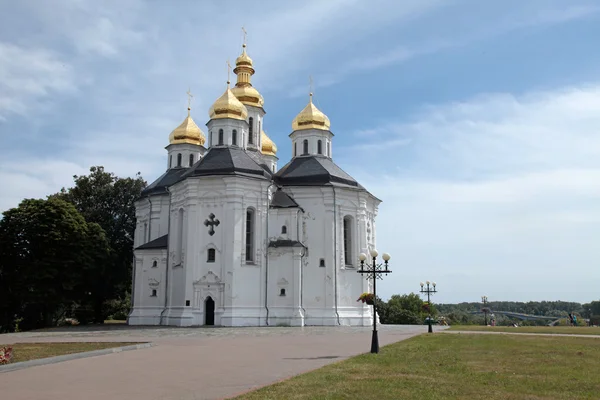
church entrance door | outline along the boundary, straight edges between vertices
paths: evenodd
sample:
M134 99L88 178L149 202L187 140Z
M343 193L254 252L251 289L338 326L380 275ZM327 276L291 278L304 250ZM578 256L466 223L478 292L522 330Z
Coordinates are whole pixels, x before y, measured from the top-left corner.
M213 326L214 325L214 321L215 303L212 297L208 296L205 301L205 308L204 312L205 316L205 325Z

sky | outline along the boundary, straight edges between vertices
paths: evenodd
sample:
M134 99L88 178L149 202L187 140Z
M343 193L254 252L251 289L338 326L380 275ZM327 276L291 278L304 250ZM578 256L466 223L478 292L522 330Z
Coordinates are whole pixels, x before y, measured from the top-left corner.
M432 300L442 303L479 301L483 294L491 301L559 300L585 302L600 299L600 61L596 38L600 37L600 4L595 1L562 1L544 0L488 2L473 0L328 0L243 2L235 0L203 1L79 0L21 1L0 0L0 211L15 207L24 198L42 198L72 184L74 175L87 175L90 166L100 165L122 177L140 172L149 183L165 171L168 134L186 117L188 87L193 94L192 116L202 128L208 120L208 108L226 88L228 58L232 64L241 51L243 25L247 31L248 52L257 71L251 81L265 98L265 131L278 144L279 168L289 162L291 121L306 104L312 75L315 104L329 116L334 137L332 151L335 162L381 200L376 226L378 251L391 253L391 274L378 283L380 297L419 291L419 281L436 280L438 291Z

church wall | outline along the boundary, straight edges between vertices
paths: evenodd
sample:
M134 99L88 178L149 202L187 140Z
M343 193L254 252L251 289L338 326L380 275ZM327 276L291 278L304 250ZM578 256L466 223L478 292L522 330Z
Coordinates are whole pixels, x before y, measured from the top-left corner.
M267 311L265 307L266 260L268 241L280 239L299 240L307 246L307 252L302 248L270 250L268 290L269 324L295 325L302 320L308 325L336 324L369 325L371 320L371 309L355 301L362 292L371 291L368 281L355 272L359 266L358 254L375 246L375 219L379 202L366 192L337 187L335 199L331 187L296 187L284 189L305 209L271 209L269 216L269 237L266 241L267 210L269 182L237 177L204 177L189 179L172 186L171 227L169 238L169 281L168 308L164 317L165 323L179 326L202 325L205 317L204 302L209 294L215 302L215 324L229 326L265 325ZM167 233L168 212L168 195L152 196L152 239ZM254 261L249 263L245 259L245 237L246 211L249 206L255 210ZM352 217L352 265L344 265L343 230L344 215ZM138 231L144 218L148 218L150 206L145 199L138 202ZM220 222L211 236L205 223L212 212ZM183 210L183 247L179 243L179 209ZM208 250L215 248L215 262L208 262ZM285 224L288 232L281 234L281 228ZM282 287L286 289L285 296L280 296ZM333 233L337 220L337 236ZM143 303L150 306L152 299Z
M350 188L335 188L335 198L331 187L294 187L286 189L306 211L302 216L302 239L309 249L304 261L303 307L306 311L305 316L307 325L328 323L357 324L370 323L364 318L370 318L370 311L356 301L362 292L369 291L369 283L357 271L359 267L358 254L362 252L368 252L366 225L369 221L370 240L374 246L374 226L371 218L375 216L374 209L376 202L370 194ZM351 237L351 263L347 266L344 259L343 224L345 216L350 217L352 222ZM321 258L326 266L321 266Z
M262 156L266 164L269 168L272 173L276 173L277 171L277 162L278 160L276 156L266 155L262 154L264 155Z
M332 236L333 228L333 216L328 210L327 189L319 187L296 187L286 189L305 211L300 214L300 239L309 248L303 260L303 282L302 305L305 311L305 321L307 325L337 325L337 316L335 312L334 263L334 241ZM320 266L322 258L324 267Z
M168 222L169 198L168 194L145 197L139 200L135 203L136 207L136 228L134 236L134 248L138 247L146 243L159 237L163 236L169 232Z
M231 250L228 254L232 264L231 286L229 290L230 302L230 311L225 313L226 320L222 324L234 326L265 325L266 321L265 296L265 285L266 277L265 273L267 213L268 208L268 190L272 189L270 182L233 177L226 179L227 189L227 197L230 201L229 218L234 218L234 232L226 233L227 241L231 243ZM246 213L249 208L254 211L254 236L251 254L251 261L247 261L246 238L246 230L247 222Z
M210 147L219 146L219 130L223 130L223 145L233 145L233 130L236 130L236 145L240 147L245 148L244 142L247 141L248 129L248 125L245 121L232 119L215 119L208 122L207 126L209 131L208 133L207 142Z
M353 246L352 255L352 265L343 265L338 276L338 312L343 323L351 324L358 319L356 315L357 307L362 315L369 318L369 325L372 320L372 308L357 300L362 292L372 292L372 282L362 275L356 272L360 269L359 253L363 252L368 255L371 248L376 248L374 220L376 216L379 201L366 192L348 188L337 188L336 197L338 208L338 235L343 239L343 218L349 215L353 218L352 241ZM344 248L342 239L339 257L342 262ZM381 263L381 255L377 260Z
M301 261L307 250L300 246L268 247L268 303L269 325L303 326L304 322L304 315L301 305L301 288L303 284L303 269ZM296 241L301 240L298 235L301 231L298 224L301 220L300 216L301 208L274 208L269 210L269 227L268 242L275 241Z
M165 249L150 249L148 250L136 250L134 253L135 258L134 271L134 283L135 287L132 300L133 304L132 310L128 319L128 323L132 325L158 325L160 322L160 316L164 309L166 281L166 263L167 261Z
M331 157L332 151L332 139L333 135L331 132L317 129L306 130L296 131L291 134L292 144L292 157L296 156L300 156L304 154L304 146L303 144L304 140L308 140L308 154L313 155L317 155L319 154ZM321 140L321 153L318 152L318 141ZM328 145L329 147L329 156L328 153ZM293 154L295 150L296 154Z
M178 167L182 167L187 168L196 163L204 154L207 150L203 146L186 143L179 144L171 144L166 147L168 152L167 163L167 169ZM181 154L181 163L179 166L178 164L179 154ZM190 154L192 157L192 163L190 166Z
M264 296L265 278L264 269L267 195L268 181L229 176L191 178L172 187L173 201L171 208L171 232L169 236L170 258L172 265L170 284L172 288L168 314L173 324L202 325L205 320L204 302L209 294L215 302L215 324L239 326L265 324L266 313ZM252 262L245 262L245 236L246 210L251 206L255 213L255 230ZM214 229L214 235L209 235L210 228L204 224L212 213L219 224ZM216 249L214 262L208 262L208 253L211 248ZM183 220L183 231L178 230ZM183 210L183 219L178 214ZM181 247L180 238L184 241Z
M253 134L253 144L247 143L248 141L246 136L246 147L249 147L257 149L261 149L262 145L261 130L263 130L263 118L265 114L264 110L260 108L248 105L246 106L248 113L248 125L250 122L250 118L252 118L253 128L252 126Z

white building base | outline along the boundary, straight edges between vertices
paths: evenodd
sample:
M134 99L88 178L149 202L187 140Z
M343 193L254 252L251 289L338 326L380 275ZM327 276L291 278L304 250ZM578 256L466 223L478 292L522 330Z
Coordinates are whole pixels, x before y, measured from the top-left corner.
M148 325L151 326L156 325L160 325L161 314L164 309L163 307L135 307L130 313L127 320L127 325L144 326Z

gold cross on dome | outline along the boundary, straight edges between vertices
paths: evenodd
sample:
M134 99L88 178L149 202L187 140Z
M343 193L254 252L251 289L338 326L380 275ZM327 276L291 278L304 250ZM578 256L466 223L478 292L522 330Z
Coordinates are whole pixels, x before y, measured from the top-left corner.
M228 72L228 77L227 81L229 85L230 82L230 73L232 68L228 58L227 62L228 70L227 74Z
M242 25L242 29L241 27L243 34L243 43L245 46L246 42L247 32L243 26Z
M191 108L191 102L193 97L194 97L192 93L191 92L190 88L189 87L187 92L186 92L188 96L188 108Z
M313 81L312 76L309 76L309 91L312 96L313 90Z

